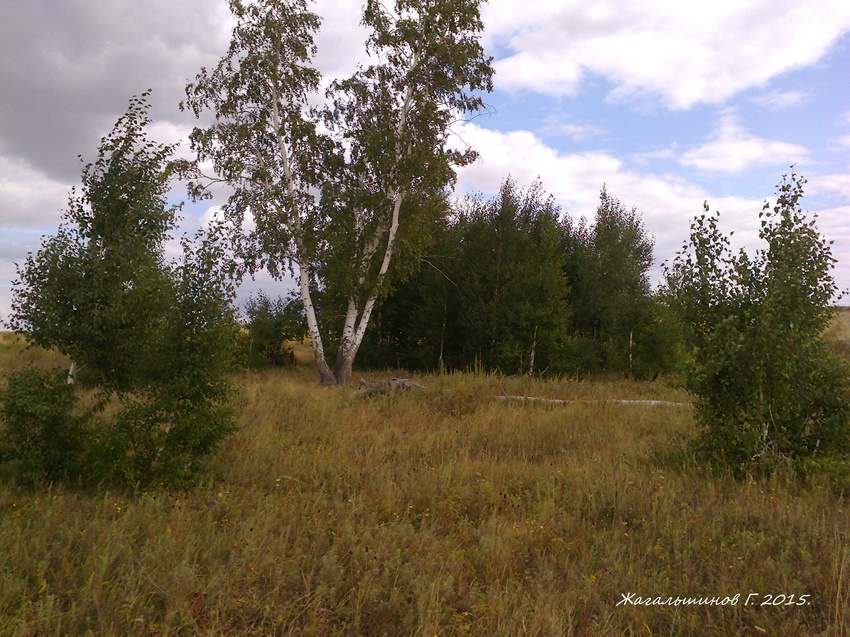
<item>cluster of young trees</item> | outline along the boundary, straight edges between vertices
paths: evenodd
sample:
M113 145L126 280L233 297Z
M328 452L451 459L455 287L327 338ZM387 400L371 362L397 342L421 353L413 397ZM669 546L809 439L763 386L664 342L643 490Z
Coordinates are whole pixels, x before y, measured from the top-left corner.
M539 182L524 190L508 178L494 199L475 197L464 200L431 231L434 241L417 272L394 289L382 303L363 349L362 360L366 364L422 369L470 369L476 366L511 374L598 372L604 370L644 377L672 366L677 334L663 319L668 310L651 288L647 274L652 264L653 239L646 233L637 211L628 209L603 188L594 223L572 222L544 192Z
M72 193L59 233L44 239L41 248L19 267L9 325L35 345L55 349L72 359L68 373L24 369L8 378L0 434L0 456L19 462L20 475L28 479L125 480L132 484L153 479L180 480L189 475L234 427L227 376L236 332L233 306L234 284L228 273L229 253L216 229L182 241L182 258L169 262L164 255L165 245L175 227L178 208L166 203L173 172L173 147L150 141L145 134L148 107L145 94L134 99L111 133L102 140L97 160L83 168L81 194ZM91 391L84 402L80 399L79 384Z
M767 246L749 254L742 249L736 254L730 248L730 239L718 229L718 217L706 213L692 221L690 237L673 263L669 275L671 298L682 318L690 359L686 385L695 398L695 416L703 429L694 446L703 459L743 474L755 469L772 469L786 460L836 463L847 473L846 455L850 448L850 371L829 347L825 332L834 314L830 305L837 291L831 271L835 262L829 243L816 229L816 219L807 218L800 207L805 180L793 173L779 184L775 204L766 203L761 213L760 237Z

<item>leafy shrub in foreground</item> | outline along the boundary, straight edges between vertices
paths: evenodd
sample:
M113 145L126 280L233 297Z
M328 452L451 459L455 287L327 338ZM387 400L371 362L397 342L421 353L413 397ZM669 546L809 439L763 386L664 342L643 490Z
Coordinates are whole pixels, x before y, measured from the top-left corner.
M850 447L850 373L830 350L824 335L833 313L829 305L837 288L830 272L835 261L828 243L799 209L805 180L793 174L778 186L776 205L765 204L762 211L760 236L768 245L750 257L745 251L732 255L728 238L718 230L717 218L704 215L692 222L690 241L675 259L670 284L687 328L692 360L687 387L696 397L695 414L704 431L695 444L702 457L741 472L757 468L768 470L787 460L814 459L844 454Z
M144 96L134 99L111 133L102 140L97 160L82 170L82 194L71 196L63 224L18 270L9 325L31 343L60 351L73 361L67 377L72 386L64 386L64 375L57 372L48 381L31 371L12 378L5 402L10 456L21 461L28 477L81 478L88 481L120 479L132 483L151 481L182 482L235 426L229 403L232 392L227 379L234 358L237 326L232 305L234 285L226 265L230 260L221 225L182 240L182 259L167 261L164 248L176 223L177 207L167 205L171 178L177 169L170 159L174 148L149 141L143 131L149 122ZM74 415L74 387L83 384L90 386L94 403L84 428Z

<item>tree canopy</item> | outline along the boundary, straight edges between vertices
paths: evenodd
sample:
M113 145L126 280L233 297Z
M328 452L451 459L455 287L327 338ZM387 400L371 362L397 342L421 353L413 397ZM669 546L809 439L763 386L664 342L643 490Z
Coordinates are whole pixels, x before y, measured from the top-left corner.
M290 268L297 277L310 338L323 384L349 383L352 366L376 302L392 280L391 262L413 263L424 244L421 229L442 213L443 190L454 178L453 167L472 161L475 153L450 151L445 144L451 123L460 114L482 108L481 91L491 90L492 67L479 42L481 23L478 0L398 0L391 9L376 0L366 1L362 22L372 31L365 45L375 63L362 67L350 78L330 83L326 108L309 107L318 101L319 73L310 63L315 51L313 35L320 21L303 0L264 0L250 4L231 0L230 8L237 21L229 50L211 73L204 68L187 88L186 106L198 114L207 108L215 111L215 124L194 130L191 141L200 161L211 159L219 176L235 189L225 212L236 221L250 215L256 224L244 245L249 268L265 266L277 277ZM345 307L334 369L327 360L314 297L317 289L342 299Z

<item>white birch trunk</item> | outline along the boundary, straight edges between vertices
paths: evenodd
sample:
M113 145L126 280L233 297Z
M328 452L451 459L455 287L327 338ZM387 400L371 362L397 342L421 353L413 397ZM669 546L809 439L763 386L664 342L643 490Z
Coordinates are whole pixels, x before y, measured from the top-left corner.
M70 366L67 378L67 384L71 385L75 385L77 378L78 366L76 361L71 360Z
M378 294L372 293L367 300L356 324L356 328L350 338L343 338L340 347L336 368L337 383L342 384L349 383L354 359L364 337ZM399 216L403 197L402 193L395 193L392 217L387 240L387 245L379 272L376 281L376 287L380 286L388 270L394 251L394 246L399 224ZM356 303L350 298L346 322L347 327L350 316L356 318L357 312Z
M343 331L338 350L336 364L334 370L337 384L342 385L346 385L350 383L353 365L353 361L359 348L359 343L354 342L356 332L355 327L357 323L358 315L358 310L356 300L353 296L348 299L348 304Z
M334 371L337 383L341 385L350 383L354 359L361 344L377 299L377 294L373 293L367 299L358 318L357 300L352 297L349 301L345 324ZM393 203L391 221L388 231L387 244L375 283L375 288L379 288L387 272L394 253L395 240L398 231L400 210L404 196L393 184L388 192ZM403 103L399 121L396 127L396 140L395 154L396 166L400 162L404 152L399 140L404 133L414 94L413 87L409 86ZM365 283L365 274L369 261L376 251L382 234L387 229L379 227L364 252L361 264L361 275L359 282L361 288ZM419 52L415 51L412 68L418 64Z
M318 322L309 287L309 274L306 267L298 260L299 274L299 285L301 298L307 320L308 332L314 356L320 376L322 385L336 385L336 380L325 358L321 336L319 329Z
M312 301L309 278L309 269L303 244L303 229L299 212L295 210L293 214L292 222L295 247L294 259L297 263L298 267L300 295L305 312L311 344L322 385L336 385L336 380L326 361L314 305ZM293 200L297 201L297 194L287 145L278 107L278 97L275 93L273 97L273 119L278 140L278 149L284 173L285 184Z

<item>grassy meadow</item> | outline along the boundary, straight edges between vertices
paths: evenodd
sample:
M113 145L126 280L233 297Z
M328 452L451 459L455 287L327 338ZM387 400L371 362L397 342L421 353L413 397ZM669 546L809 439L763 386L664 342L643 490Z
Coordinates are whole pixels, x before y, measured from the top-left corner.
M850 518L845 497L819 478L804 483L789 475L745 481L657 462L655 450L694 430L689 406L604 403L605 399L690 400L677 383L611 380L549 381L469 374L414 376L427 391L352 399L350 389L320 389L306 349L299 349L297 370L240 374L239 432L230 438L193 489L167 490L83 492L53 485L34 491L17 487L4 475L0 488L0 635L360 635L389 636L850 635ZM5 371L23 364L52 365L61 357L38 350L23 351L19 341L7 333L0 338L0 362ZM494 394L524 395L577 401L564 404L524 404L493 399ZM842 313L832 337L850 345L850 314ZM634 604L638 598L670 603ZM714 603L675 603L680 598Z

